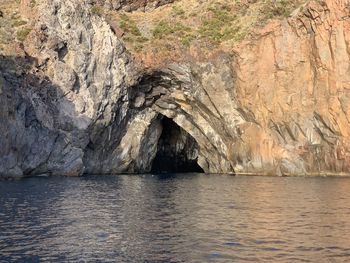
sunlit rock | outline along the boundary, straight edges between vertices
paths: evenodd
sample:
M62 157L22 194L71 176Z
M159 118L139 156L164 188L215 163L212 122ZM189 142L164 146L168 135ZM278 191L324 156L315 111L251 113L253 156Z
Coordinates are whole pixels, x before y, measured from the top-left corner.
M1 56L0 89L0 176L19 176L42 174L80 175L84 173L103 174L161 172L166 169L158 164L174 158L180 163L167 171L203 171L209 173L247 173L279 175L343 174L350 173L350 93L349 57L350 29L349 10L345 1L310 2L304 9L287 20L273 21L257 32L257 37L239 44L233 52L221 51L204 58L188 57L173 61L166 59L161 63L141 63L128 51L103 17L91 14L91 1L71 0L41 1L36 10L41 14L25 43L26 58ZM15 70L21 58L31 67L20 72ZM163 132L170 127L179 133Z

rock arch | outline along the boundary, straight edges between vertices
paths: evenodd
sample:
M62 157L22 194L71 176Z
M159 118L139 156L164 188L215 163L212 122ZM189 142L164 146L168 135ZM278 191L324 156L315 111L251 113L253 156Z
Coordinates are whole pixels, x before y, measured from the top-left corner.
M98 144L107 145L104 149L96 150L86 150L86 171L97 171L103 173L143 173L153 171L158 171L160 167L152 167L153 162L157 162L161 138L164 125L162 121L167 120L167 124L180 131L184 137L178 139L188 139L196 147L181 149L189 152L179 152L182 164L178 167L173 168L174 172L199 171L210 173L234 173L233 162L227 159L228 144L227 139L221 136L225 131L215 120L216 116L200 101L198 97L202 91L191 79L187 72L178 73L179 71L169 70L165 71L156 71L142 75L135 85L127 88L124 103L124 118L120 118L104 132L104 135L99 134ZM118 138L113 135L115 130L118 134ZM196 151L195 156L189 151ZM170 151L175 149L170 147Z

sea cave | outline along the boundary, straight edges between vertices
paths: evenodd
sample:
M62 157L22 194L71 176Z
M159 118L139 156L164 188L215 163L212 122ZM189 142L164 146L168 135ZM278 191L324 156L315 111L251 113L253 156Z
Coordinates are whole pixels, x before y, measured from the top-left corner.
M161 119L162 132L157 145L157 152L152 164L151 173L193 173L191 172L204 173L203 169L198 164L198 145L194 138L171 119L164 116Z

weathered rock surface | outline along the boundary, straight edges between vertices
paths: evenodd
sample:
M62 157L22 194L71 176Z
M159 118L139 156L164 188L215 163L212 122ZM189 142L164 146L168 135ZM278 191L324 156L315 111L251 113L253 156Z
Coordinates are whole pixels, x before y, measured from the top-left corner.
M127 11L128 12L137 10L144 11L151 10L166 4L175 2L177 0L97 0L96 2L103 5L110 9Z
M91 14L91 1L73 0L42 1L38 9L41 16L25 45L27 54L26 63L31 65L30 69L19 72L8 69L14 58L1 57L0 88L0 176L21 176L45 173L69 175L149 172L159 150L165 153L179 153L183 156L182 160L195 160L206 173L250 173L279 175L350 174L350 52L350 13L347 2L343 0L312 1L303 10L288 20L273 21L256 33L256 38L243 43L233 52L218 52L207 59L184 58L178 62L167 61L158 66L146 67L136 61L102 18ZM159 143L165 128L161 121L165 116L181 128L182 135L178 137L173 145ZM129 1L118 1L121 5Z
M282 173L298 174L307 173L348 173L350 169L350 147L349 98L350 93L349 70L350 63L349 42L350 34L349 5L347 1L311 1L305 9L298 15L291 19L268 25L258 40L241 46L243 52L239 51L239 60L235 67L239 78L237 85L237 97L241 106L249 111L259 126L247 128L238 147L248 149L241 152L242 170L255 172L258 167L263 172L270 167L274 167Z
M25 175L46 173L62 175L77 175L81 174L83 165L81 157L83 153L84 142L86 135L84 131L73 131L73 134L63 128L64 122L60 123L60 105L56 103L63 96L62 91L43 75L38 74L18 72L13 72L10 68L15 68L14 60L18 61L21 58L8 58L0 57L1 72L0 75L0 98L1 120L0 131L1 135L0 140L0 175L7 177L16 177Z

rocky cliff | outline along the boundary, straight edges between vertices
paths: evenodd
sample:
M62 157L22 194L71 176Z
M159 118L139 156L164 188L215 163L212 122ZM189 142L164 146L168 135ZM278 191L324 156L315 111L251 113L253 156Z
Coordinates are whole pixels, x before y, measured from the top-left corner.
M109 9L119 10L123 10L128 11L128 12L137 10L148 11L152 10L158 7L169 3L172 3L176 0L98 0L93 3L103 6L104 6Z
M350 174L350 45L350 6L346 0L294 2L287 16L277 5L273 12L277 17L254 18L257 22L248 29L238 25L239 21L251 21L254 11L265 7L258 1L242 1L238 7L221 6L220 10L208 8L207 20L201 25L194 24L187 28L169 27L163 15L168 12L175 19L182 19L187 12L180 9L182 1L155 9L159 6L174 1L130 1L44 0L34 6L23 0L20 12L30 23L30 28L22 43L15 44L12 53L4 47L0 59L0 175L4 177L43 174L61 175L140 173L159 170L158 164L170 159L176 163L185 170L204 171L208 173L239 173L281 175ZM150 23L159 16L162 20L152 29ZM129 16L116 10L132 11L140 9ZM234 12L245 15L237 20ZM9 15L4 12L2 20Z

